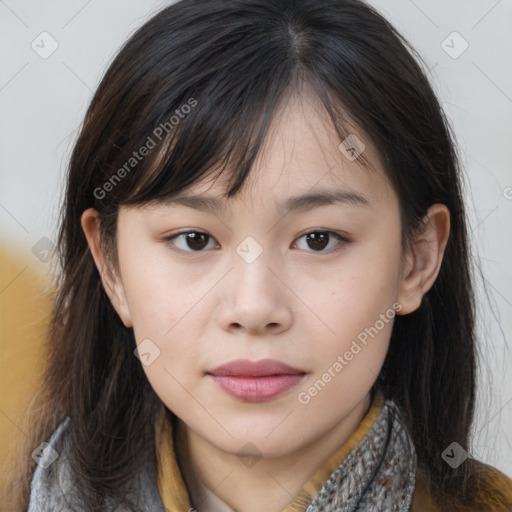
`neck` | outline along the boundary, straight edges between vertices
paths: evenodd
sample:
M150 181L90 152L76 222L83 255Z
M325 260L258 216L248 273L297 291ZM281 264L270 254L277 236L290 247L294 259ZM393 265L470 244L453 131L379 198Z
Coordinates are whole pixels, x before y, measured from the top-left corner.
M254 512L281 512L289 505L317 470L350 436L357 428L370 406L370 395L367 395L343 420L326 433L314 441L281 457L263 457L254 464L244 464L237 455L221 450L203 438L178 419L176 426L176 451L185 482L190 494L193 507L199 512L205 512L204 499L200 492L201 484L214 494L213 502L217 502L219 506L209 503L207 512L219 512L225 510L226 505L235 511ZM214 497L221 499L220 504Z

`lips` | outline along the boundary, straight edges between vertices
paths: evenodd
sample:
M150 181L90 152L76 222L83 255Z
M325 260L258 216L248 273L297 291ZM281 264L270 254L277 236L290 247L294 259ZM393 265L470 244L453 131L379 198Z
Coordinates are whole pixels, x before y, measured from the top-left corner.
M305 371L290 366L280 361L272 359L259 360L261 361L237 360L222 365L207 373L221 389L232 397L248 402L260 402L270 400L284 393L299 383L305 375Z

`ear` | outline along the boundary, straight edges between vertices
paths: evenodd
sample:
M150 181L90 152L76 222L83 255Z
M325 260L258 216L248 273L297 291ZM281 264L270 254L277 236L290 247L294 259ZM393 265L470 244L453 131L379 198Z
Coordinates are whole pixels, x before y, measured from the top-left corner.
M81 219L81 224L87 240L93 259L100 274L103 287L117 313L126 327L132 327L133 325L130 312L127 304L125 291L121 280L116 271L107 265L101 239L100 221L98 212L91 207L83 212Z
M405 257L397 301L401 304L402 308L398 314L403 315L410 313L419 308L424 294L432 287L438 275L450 233L450 214L448 208L442 204L434 204L429 208L424 220L424 226L421 232L416 238L413 247Z

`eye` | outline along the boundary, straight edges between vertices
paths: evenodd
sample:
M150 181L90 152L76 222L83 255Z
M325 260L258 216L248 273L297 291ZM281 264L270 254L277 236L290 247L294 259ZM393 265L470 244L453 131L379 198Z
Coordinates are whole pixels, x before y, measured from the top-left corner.
M214 239L209 235L200 231L191 230L186 232L179 233L166 238L165 240L172 242L172 244L178 247L178 249L182 250L186 252L201 252L208 244L208 239ZM184 247L180 247L174 240L179 240L183 242Z
M351 241L337 233L330 231L324 231L318 230L316 231L312 231L308 233L303 234L299 239L306 237L306 242L311 249L315 252L333 252L338 249L345 244ZM329 244L332 240L336 240L339 242L335 248L331 251L332 247L328 250L324 250Z
M204 252L208 247L208 242L214 238L206 233L196 230L191 230L184 232L178 233L165 238L165 241L171 242L179 250L186 252ZM299 239L306 237L306 242L313 252L331 252L332 247L327 250L323 250L334 240L339 242L332 252L338 249L345 244L351 242L348 239L332 231L328 231L316 230L302 235Z

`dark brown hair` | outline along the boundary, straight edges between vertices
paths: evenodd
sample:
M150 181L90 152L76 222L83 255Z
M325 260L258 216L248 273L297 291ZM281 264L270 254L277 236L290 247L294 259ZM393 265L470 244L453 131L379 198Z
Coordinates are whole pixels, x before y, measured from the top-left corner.
M470 268L470 257L457 156L452 133L415 52L385 19L360 0L183 0L160 11L128 40L106 72L92 100L71 157L58 246L62 269L48 337L48 365L38 398L26 456L21 463L22 485L18 487L20 507L26 506L34 463L29 455L66 417L70 418L70 446L69 459L89 510L104 510L106 496L124 500L123 486L137 469L138 455L154 443L152 428L159 401L134 354L135 343L132 329L125 329L106 296L80 224L81 213L93 206L100 214L104 246L115 264L116 219L120 205L140 205L170 196L198 181L213 169L232 169L228 198L237 195L249 173L277 109L288 93L298 94L306 83L319 97L341 139L346 133L346 122L352 119L375 144L399 198L404 248L412 241L430 204L445 203L451 214L451 232L438 278L415 312L395 319L390 348L377 383L399 406L415 443L419 463L439 498L454 494L471 503L471 488L466 485L470 463L453 470L440 455L454 440L467 449L475 396L474 304ZM145 157L127 164L139 148L151 146L148 137L158 146Z

